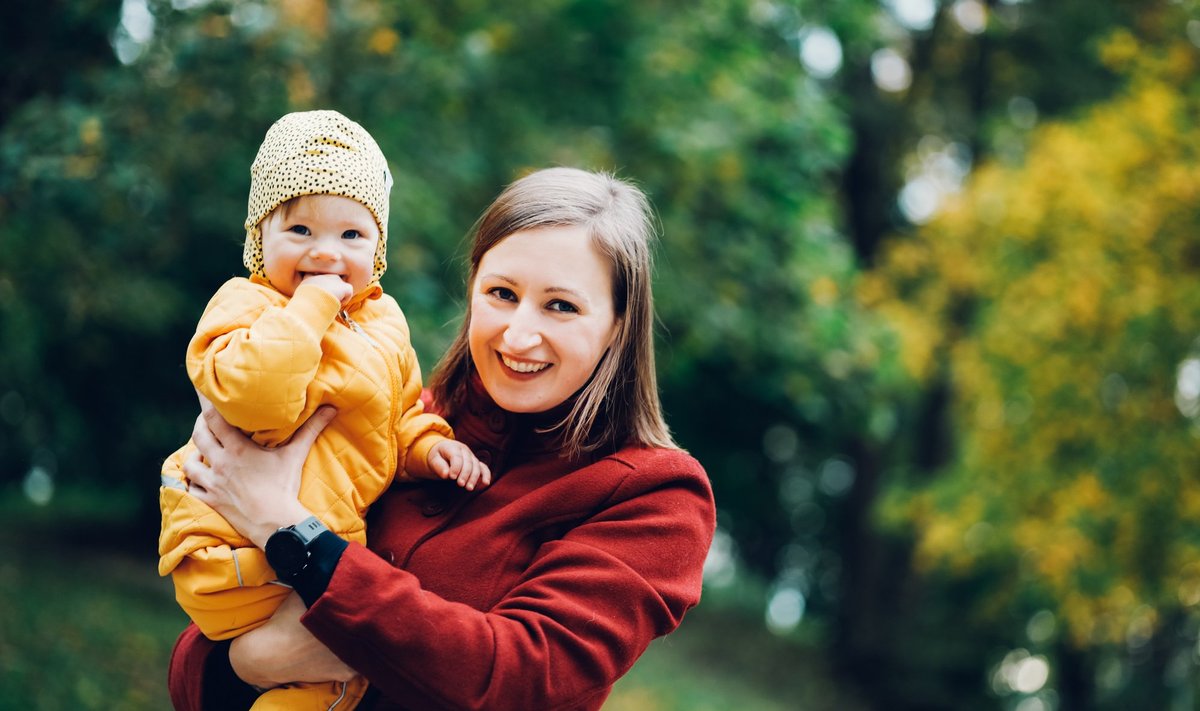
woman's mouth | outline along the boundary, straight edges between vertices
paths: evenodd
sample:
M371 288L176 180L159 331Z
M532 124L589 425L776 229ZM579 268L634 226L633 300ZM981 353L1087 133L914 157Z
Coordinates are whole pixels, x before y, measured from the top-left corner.
M499 356L504 365L514 371L524 374L536 373L542 371L551 366L550 363L525 361L515 360L500 352Z

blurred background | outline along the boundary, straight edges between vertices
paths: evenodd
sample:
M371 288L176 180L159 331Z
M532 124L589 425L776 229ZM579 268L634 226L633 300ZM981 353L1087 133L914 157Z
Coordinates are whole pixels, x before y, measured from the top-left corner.
M540 0L499 4L468 0L7 0L0 28L0 543L0 709L163 709L168 649L186 620L156 570L158 465L188 436L196 410L182 353L206 300L225 279L239 273L249 165L268 126L286 111L332 107L363 123L388 155L394 175L388 289L406 310L426 373L450 340L463 305L463 240L474 219L507 182L548 164L613 170L645 187L661 217L656 284L661 385L672 429L712 475L720 527L706 567L705 599L676 634L656 643L616 690L607 709L1200 709L1200 470L1200 3L1195 0Z

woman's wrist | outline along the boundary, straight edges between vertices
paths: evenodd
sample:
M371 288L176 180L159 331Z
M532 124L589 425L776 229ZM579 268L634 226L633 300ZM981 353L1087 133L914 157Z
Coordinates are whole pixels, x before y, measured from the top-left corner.
M267 539L279 529L298 524L313 514L297 501L280 506L279 510L271 512L253 525L255 530L249 533L248 538L259 548L265 550Z

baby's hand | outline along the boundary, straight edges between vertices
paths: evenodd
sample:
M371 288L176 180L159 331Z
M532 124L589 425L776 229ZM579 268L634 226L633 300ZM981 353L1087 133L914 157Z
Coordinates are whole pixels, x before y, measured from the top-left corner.
M488 486L492 482L489 468L475 456L471 449L464 444L454 440L442 440L430 449L427 465L441 479L452 480L468 491L474 490L477 485Z
M335 297L342 305L346 304L353 295L353 287L336 274L309 274L302 279L301 283L314 285Z

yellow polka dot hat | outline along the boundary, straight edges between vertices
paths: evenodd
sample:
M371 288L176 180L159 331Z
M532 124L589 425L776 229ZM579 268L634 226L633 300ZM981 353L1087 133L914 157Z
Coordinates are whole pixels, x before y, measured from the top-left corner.
M362 126L336 111L318 110L290 113L277 120L267 132L251 168L251 180L243 261L250 273L265 279L260 222L281 204L296 197L313 194L341 196L357 200L371 211L380 229L380 239L377 247L372 281L378 281L386 269L386 251L389 198L392 179L386 160L376 142Z

